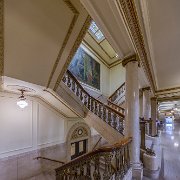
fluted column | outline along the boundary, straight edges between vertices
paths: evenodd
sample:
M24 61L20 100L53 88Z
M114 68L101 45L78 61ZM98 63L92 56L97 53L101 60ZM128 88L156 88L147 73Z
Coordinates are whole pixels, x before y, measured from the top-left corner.
M151 109L150 94L150 87L144 87L146 88L142 88L143 94L143 117L145 120L149 120L151 117Z
M152 126L152 136L156 136L157 134L157 128L156 124L157 116L157 98L156 97L152 97L151 100L151 112Z
M140 162L140 135L139 116L139 89L138 70L138 63L136 55L132 56L127 59L123 60L122 64L126 69L126 83L126 107L125 131L125 136L132 137L132 141L130 151L130 157L133 169L137 170L138 169L139 170L141 165Z

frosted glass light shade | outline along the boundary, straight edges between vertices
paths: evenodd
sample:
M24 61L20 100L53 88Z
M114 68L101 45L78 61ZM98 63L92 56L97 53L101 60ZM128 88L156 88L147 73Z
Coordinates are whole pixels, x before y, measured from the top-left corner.
M28 104L25 100L21 100L17 102L17 105L21 108L23 109L24 108L29 105Z

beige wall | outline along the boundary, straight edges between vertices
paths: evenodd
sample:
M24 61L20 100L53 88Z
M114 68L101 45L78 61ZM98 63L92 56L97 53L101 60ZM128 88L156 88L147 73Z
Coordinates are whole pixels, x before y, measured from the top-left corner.
M115 66L110 69L110 88L109 92L110 90L110 95L122 84L125 82L125 69L122 65L122 63L119 64Z
M29 106L21 110L16 104L18 95L7 93L0 93L0 125L1 123L0 130L0 158L21 153L49 146L56 144L65 143L66 125L66 118L54 110L46 104L37 98L27 97Z

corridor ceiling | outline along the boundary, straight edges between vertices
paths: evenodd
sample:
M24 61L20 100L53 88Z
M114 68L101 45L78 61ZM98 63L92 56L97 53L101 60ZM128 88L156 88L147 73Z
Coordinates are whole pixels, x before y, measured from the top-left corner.
M171 88L178 87L175 89L180 89L180 69L179 71L180 63L180 23L179 19L180 15L180 1L178 0L130 0L116 0L112 1L106 0L80 0L87 9L89 13L98 24L106 36L111 45L113 46L121 58L125 57L129 54L138 53L144 70L154 92L156 94L160 90L166 89L167 92Z

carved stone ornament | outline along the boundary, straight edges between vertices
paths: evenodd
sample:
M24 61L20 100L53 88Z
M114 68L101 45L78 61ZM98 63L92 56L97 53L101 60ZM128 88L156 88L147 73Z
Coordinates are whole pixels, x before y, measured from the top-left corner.
M88 135L88 134L87 130L83 127L78 127L73 133L71 137L71 140L78 139L78 138L87 137Z

